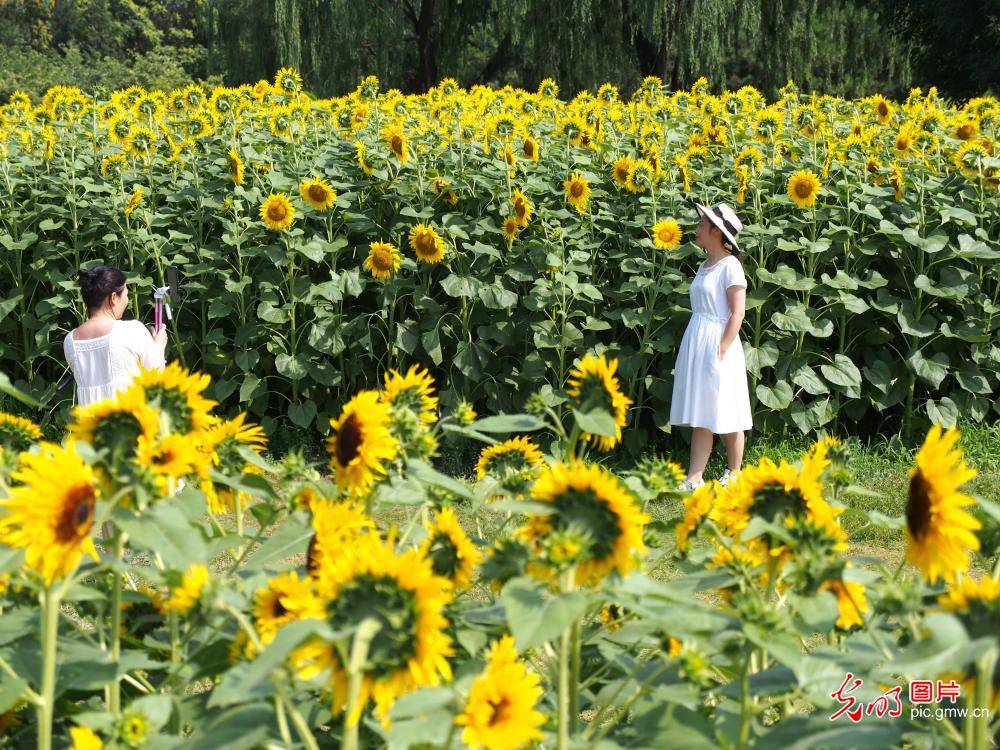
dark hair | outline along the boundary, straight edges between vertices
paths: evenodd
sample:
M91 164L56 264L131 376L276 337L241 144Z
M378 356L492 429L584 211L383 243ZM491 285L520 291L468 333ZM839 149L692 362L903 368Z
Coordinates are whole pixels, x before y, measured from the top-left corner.
M109 296L113 293L122 294L126 281L126 276L117 268L106 265L100 265L87 269L80 268L77 273L82 295L89 314L102 307Z

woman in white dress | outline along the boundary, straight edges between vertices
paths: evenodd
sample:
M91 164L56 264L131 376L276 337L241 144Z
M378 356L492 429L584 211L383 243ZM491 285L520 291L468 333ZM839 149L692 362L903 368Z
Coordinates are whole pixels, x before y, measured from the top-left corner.
M692 315L684 334L677 357L669 422L673 425L693 427L689 468L681 490L690 491L704 483L703 475L712 447L714 434L722 435L727 449L728 468L719 481L727 486L741 470L745 440L744 431L752 427L748 382L744 352L738 335L745 313L747 283L736 238L743 225L730 207L722 204L709 208L695 203L700 219L694 241L707 252L707 259L699 267L690 289Z
M140 372L140 365L147 369L164 367L167 336L165 327L161 326L158 330L148 329L138 320L121 321L129 300L125 275L118 269L104 265L78 271L81 292L88 311L88 320L68 333L63 342L64 354L75 379L78 405L84 406L112 397L128 387L133 377Z

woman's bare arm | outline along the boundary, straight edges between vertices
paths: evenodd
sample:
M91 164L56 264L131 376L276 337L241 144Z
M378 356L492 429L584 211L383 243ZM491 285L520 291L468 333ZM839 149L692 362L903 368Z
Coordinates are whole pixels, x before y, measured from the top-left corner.
M733 285L727 288L726 292L730 307L732 312L724 330L720 343L718 355L720 359L724 357L729 348L737 337L745 316L746 302L746 287Z

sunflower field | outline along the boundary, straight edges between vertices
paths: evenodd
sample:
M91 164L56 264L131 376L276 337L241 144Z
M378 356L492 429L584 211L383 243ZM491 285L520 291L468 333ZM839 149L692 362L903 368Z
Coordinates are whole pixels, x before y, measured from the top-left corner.
M611 83L564 101L550 79L536 90L463 88L450 78L421 96L381 90L372 76L343 98L316 99L303 92L298 72L284 68L271 80L236 88L116 91L105 101L59 86L37 101L17 92L0 109L0 365L24 390L49 399L62 372L60 340L84 313L73 276L79 266L105 261L127 269L133 286L133 316L148 317L150 289L163 283L165 265L180 265L187 292L171 323L171 351L183 365L211 375L210 396L272 428L285 421L320 433L343 401L387 369L422 364L446 385L440 397L451 408L463 399L488 412L519 411L539 386L552 407L579 351L612 356L634 402L624 448L634 452L667 423L673 361L688 314L688 285L701 251L693 244L694 201L733 204L746 226L740 236L750 288L743 332L757 426L765 430L914 433L932 422L996 420L1000 379L1000 253L997 249L1000 103L992 96L957 104L915 88L903 103L875 95L857 101L799 92L791 82L772 103L751 87L714 94L703 78L689 90L669 92L653 77L626 98Z
M173 364L143 374L117 398L74 410L64 443L41 442L37 424L0 413L0 746L51 749L379 748L457 750L683 748L988 748L999 724L1000 507L962 491L976 472L964 459L957 430L932 426L914 460L905 519L870 512L865 522L889 528L907 550L900 565L853 554L840 516L851 498L867 492L852 483L849 445L825 436L795 462L762 459L726 488L714 482L687 496L678 492L681 468L663 459L646 460L627 473L614 474L594 458L620 446L627 396L613 360L586 354L569 372L555 408L540 394L529 399L526 412L479 417L467 402L442 410L437 385L426 370L386 371L377 389L356 391L330 422L322 473L293 452L276 464L264 458L267 436L244 415L223 420L208 397L210 378ZM470 482L437 473L429 461L441 440L458 435L484 444Z

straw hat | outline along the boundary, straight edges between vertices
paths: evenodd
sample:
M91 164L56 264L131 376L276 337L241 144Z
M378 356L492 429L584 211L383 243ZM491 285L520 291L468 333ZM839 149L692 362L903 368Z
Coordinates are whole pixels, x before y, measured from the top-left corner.
M743 225L732 209L726 204L722 203L710 208L696 202L695 206L699 214L704 216L715 226L719 229L730 245L734 248L736 252L741 252L735 236L742 230Z

